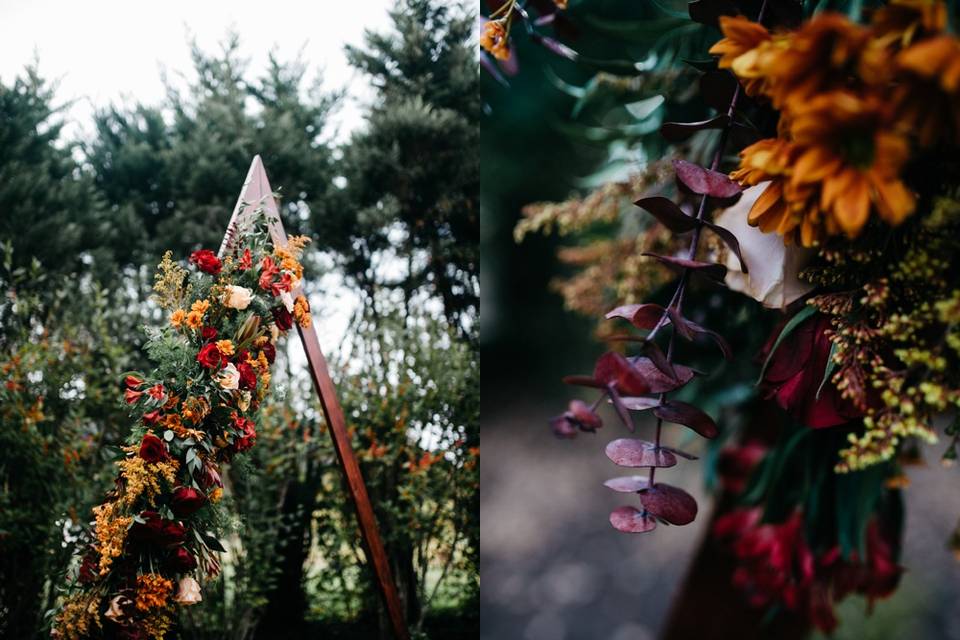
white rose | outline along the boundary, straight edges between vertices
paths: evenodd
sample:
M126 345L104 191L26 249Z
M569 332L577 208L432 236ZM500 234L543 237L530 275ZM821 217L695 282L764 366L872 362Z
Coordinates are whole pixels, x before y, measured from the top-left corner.
M192 576L185 576L179 580L177 594L174 601L182 605L191 605L202 601L202 598L199 584Z
M226 288L226 294L224 302L225 306L239 310L246 309L252 299L252 293L251 289L238 286L228 285Z
M716 224L729 230L738 240L743 258L750 273L744 274L735 255L729 250L724 261L728 269L725 282L729 289L742 293L762 303L765 307L783 309L810 291L814 286L799 279L798 274L816 251L792 244L785 245L782 236L775 233L764 233L758 228L749 225L747 221L750 209L769 183L765 182L744 190L742 197L736 204L722 211L714 220Z
M294 306L294 301L292 296L289 292L285 291L281 293L280 298L288 312L292 313Z
M229 390L234 390L238 388L240 376L239 372L233 363L230 363L220 371L217 379L222 388Z

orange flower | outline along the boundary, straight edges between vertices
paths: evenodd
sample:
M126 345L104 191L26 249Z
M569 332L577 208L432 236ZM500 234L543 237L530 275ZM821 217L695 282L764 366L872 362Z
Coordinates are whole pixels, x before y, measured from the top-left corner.
M220 340L216 342L218 350L225 356L232 356L235 352L235 348L231 340Z
M507 60L510 55L506 28L502 22L498 20L490 20L484 23L483 29L480 38L480 46L496 58L500 60Z
M725 37L713 45L708 53L719 56L718 67L724 69L730 68L743 82L744 89L748 95L756 95L762 92L765 84L761 61L771 42L771 35L765 27L742 16L720 16L719 21L721 30Z
M180 328L185 320L187 314L184 310L178 308L171 314L170 321L171 325L176 328Z
M872 16L871 27L881 41L901 47L905 47L927 35L942 32L947 22L947 5L941 0L889 0L887 5L876 10Z
M944 138L954 141L960 140L960 42L947 34L921 41L900 52L896 58L896 65L903 75L902 82L895 90L893 100L897 107L898 116L905 128L915 132L921 146L929 146Z
M863 55L867 48L871 34L869 30L854 23L839 14L823 13L811 19L785 40L777 52L766 59L763 66L770 83L769 94L775 107L791 113L801 107L814 96L834 89L846 87L858 76L878 83L882 78L882 60L872 55L868 66Z
M756 184L764 180L772 181L750 210L748 221L765 232L775 231L785 237L785 242L797 240L805 246L813 246L824 236L843 233L852 238L859 234L874 210L888 224L897 225L913 212L916 200L900 179L900 171L908 158L909 150L907 140L890 126L889 111L877 96L861 98L845 91L834 91L813 98L795 113L789 129L790 140L777 139L760 141L741 152L741 167L730 175L743 184Z
M170 579L165 578L158 574L145 574L137 577L137 581L136 608L142 612L146 612L152 609L160 608L165 606L173 590L173 583Z

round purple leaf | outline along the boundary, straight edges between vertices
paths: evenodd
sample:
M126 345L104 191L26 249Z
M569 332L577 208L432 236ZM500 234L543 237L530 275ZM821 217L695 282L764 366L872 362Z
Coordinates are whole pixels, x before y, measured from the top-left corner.
M676 457L673 453L657 447L654 443L638 439L621 438L610 442L606 447L605 452L608 458L619 466L628 467L655 467L664 468L676 465Z
M604 482L604 486L608 487L614 491L626 493L635 493L648 488L649 484L649 480L648 476L641 476L636 475L632 476L619 477L610 479Z
M609 519L612 526L619 531L627 533L643 533L655 529L656 525L655 519L640 511L633 507L627 506L622 506L611 512Z
M678 525L687 525L695 519L698 508L695 499L682 489L663 483L657 483L651 488L640 493L640 501L647 512L671 524Z

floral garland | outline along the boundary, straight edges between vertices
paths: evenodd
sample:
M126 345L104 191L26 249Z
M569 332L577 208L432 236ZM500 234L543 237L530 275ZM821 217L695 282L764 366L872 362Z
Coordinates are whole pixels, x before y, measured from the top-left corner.
M257 411L269 391L277 340L297 323L303 328L311 325L309 306L303 295L293 297L304 272L299 260L308 238L292 236L283 247L270 241L267 215L258 209L244 227L235 231L229 254L222 260L210 250L195 251L190 257L192 272L175 263L167 251L155 276L155 301L169 313L169 325L151 335L147 350L156 367L150 374L130 373L124 377L124 397L135 423L118 466L116 486L94 510L93 542L82 550L79 566L56 618L53 637L68 640L98 637L162 640L174 624L178 609L202 601L201 582L219 575L218 553L225 550L216 537L220 530L218 504L223 494L220 465L255 445Z

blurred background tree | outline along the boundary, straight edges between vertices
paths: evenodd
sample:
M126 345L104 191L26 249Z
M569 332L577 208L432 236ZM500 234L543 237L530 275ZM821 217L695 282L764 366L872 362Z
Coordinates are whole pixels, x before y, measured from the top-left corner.
M319 319L327 292L317 284L324 273L337 274L362 300L341 352L334 354L343 401L414 629L432 638L476 637L478 624L479 322L478 124L480 112L469 12L465 5L409 0L393 9L393 31L368 34L364 46L349 51L351 61L377 89L363 126L344 143L337 143L329 121L342 96L318 83L305 84L308 61L271 58L264 73L252 78L237 36L230 34L216 54L192 46L193 71L170 83L162 103L111 105L97 109L92 133L80 141L63 137L64 113L55 88L32 66L0 90L0 288L0 364L4 382L0 395L0 636L27 639L47 636L47 613L93 506L110 487L114 449L128 427L118 382L121 372L143 366L141 326L162 321L149 297L153 267L167 248L181 258L200 246L217 248L252 156L259 152L283 198L282 214L288 231L312 236L306 280ZM204 606L191 612L179 633L186 638L271 638L282 627L289 636L367 637L385 632L376 591L321 415L295 345L277 359L279 393L268 408L250 464L229 470L227 497L236 525L225 556L224 579L204 591Z

